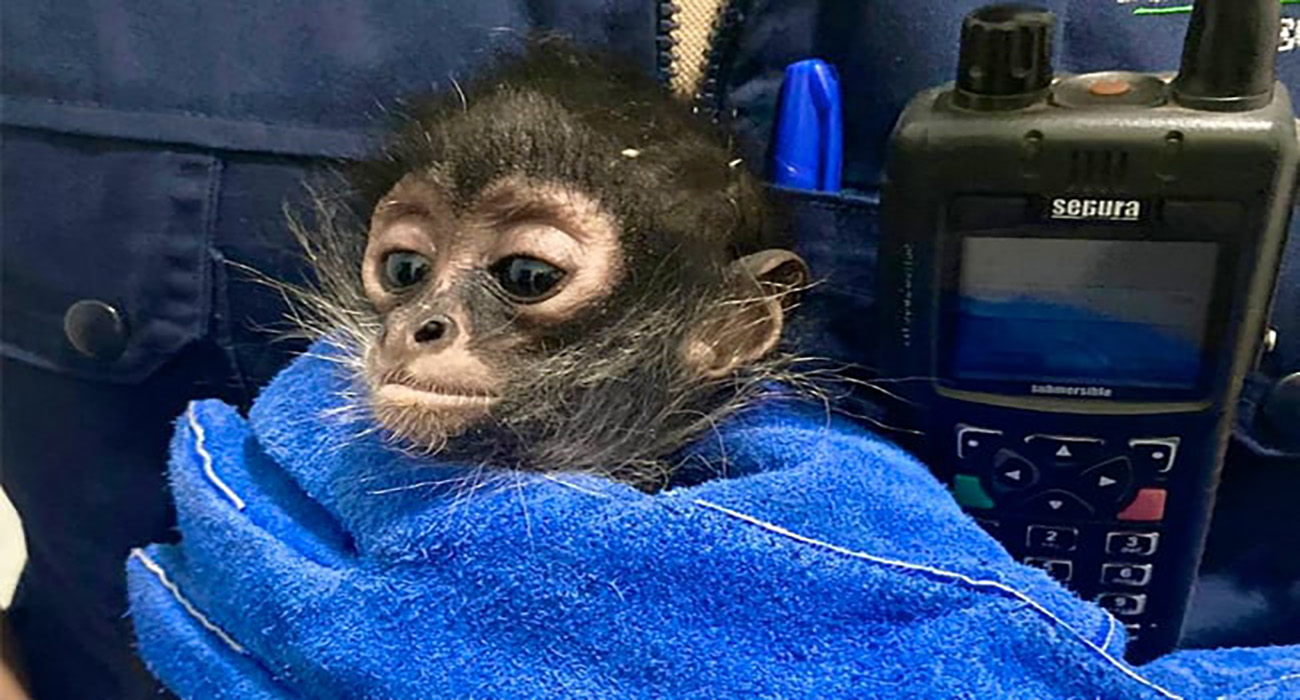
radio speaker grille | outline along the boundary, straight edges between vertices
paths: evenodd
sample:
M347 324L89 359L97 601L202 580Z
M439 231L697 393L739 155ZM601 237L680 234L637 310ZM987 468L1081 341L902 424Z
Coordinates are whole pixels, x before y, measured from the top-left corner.
M1111 186L1121 184L1127 176L1128 162L1128 152L1120 150L1092 150L1076 149L1071 152L1070 169L1070 181L1075 186Z

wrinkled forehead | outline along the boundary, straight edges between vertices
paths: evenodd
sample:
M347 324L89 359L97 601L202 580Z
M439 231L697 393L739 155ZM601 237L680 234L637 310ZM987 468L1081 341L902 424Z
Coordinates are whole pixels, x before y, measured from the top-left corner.
M438 211L510 219L559 220L565 230L585 231L606 229L613 231L627 257L710 263L727 255L727 243L735 226L734 175L726 150L685 129L669 129L666 123L638 107L596 105L579 113L554 96L534 91L504 88L487 94L470 95L463 104L454 102L416 124L417 131L407 133L395 155L408 173L381 201L438 201Z
M378 203L372 216L372 233L403 217L414 215L437 220L466 219L489 228L501 230L518 225L544 225L559 229L583 243L617 238L621 232L617 220L594 194L584 191L572 183L533 178L516 172L489 182L466 201L460 202L452 186L436 171L406 174Z

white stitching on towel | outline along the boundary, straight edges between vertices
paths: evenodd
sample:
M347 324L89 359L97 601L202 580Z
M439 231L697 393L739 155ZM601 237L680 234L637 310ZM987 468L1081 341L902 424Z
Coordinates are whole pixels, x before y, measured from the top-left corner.
M1101 649L1108 650L1110 644L1116 629L1116 623L1114 617L1107 613L1106 614L1108 622L1108 630L1105 638L1101 645Z
M1216 700L1227 700L1230 698L1243 698L1246 694L1268 686L1274 685L1292 680L1300 679L1300 673L1289 674L1267 681L1260 682L1247 687L1236 693L1231 695L1222 695L1217 697Z
M244 500L219 478L215 471L211 454L207 451L205 443L206 436L203 428L196 416L193 402L187 409L187 419L191 429L195 435L195 448L199 455L203 464L203 471L208 480L240 511L246 508Z
M247 654L246 650L221 629L212 623L183 596L176 584L169 579L164 569L148 556L141 548L132 549L131 556L137 559L158 578L161 583L193 618L203 626L218 637L233 650L241 654Z
M588 495L604 498L611 498L608 494L603 493L585 488L560 479L548 474L544 473L540 475L545 479Z
M722 513L772 532L797 541L824 548L839 554L893 567L924 572L940 577L954 579L978 588L992 588L1009 594L1028 605L1069 632L1112 665L1126 675L1172 700L1184 700L1180 696L1144 678L1089 640L1041 604L1022 592L996 581L975 579L965 575L928 566L880 557L852 550L796 533L780 526L702 499L691 499L694 504Z

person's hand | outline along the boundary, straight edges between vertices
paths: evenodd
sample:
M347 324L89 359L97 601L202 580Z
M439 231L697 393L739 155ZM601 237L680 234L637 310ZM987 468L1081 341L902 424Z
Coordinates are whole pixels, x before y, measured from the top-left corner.
M8 661L0 662L0 700L30 700L30 697L21 686L17 678L15 671L11 668Z

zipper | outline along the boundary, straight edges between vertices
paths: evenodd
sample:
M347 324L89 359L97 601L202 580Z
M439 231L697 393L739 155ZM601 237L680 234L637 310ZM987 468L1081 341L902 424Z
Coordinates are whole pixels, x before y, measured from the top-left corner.
M676 73L676 58L674 50L678 43L677 39L673 34L680 27L676 17L680 11L680 7L670 0L659 0L656 7L656 27L655 46L656 76L662 85L669 86Z
M752 4L752 0L727 0L710 32L704 67L694 101L697 111L717 123L733 115L723 113L725 108L723 90L727 82L729 69L733 65L739 42L739 35Z

